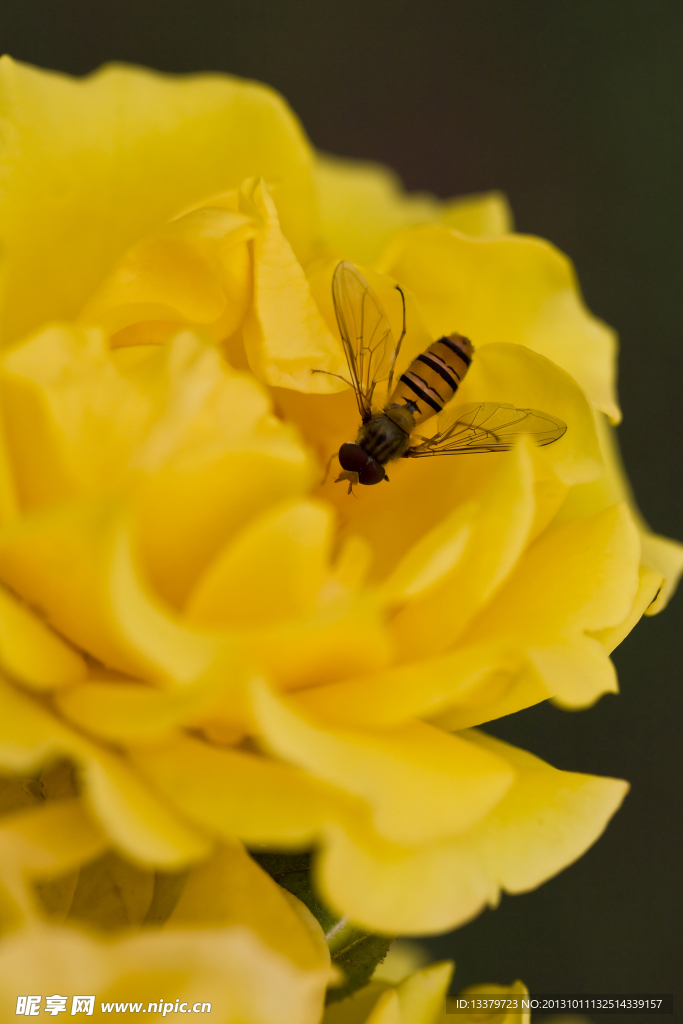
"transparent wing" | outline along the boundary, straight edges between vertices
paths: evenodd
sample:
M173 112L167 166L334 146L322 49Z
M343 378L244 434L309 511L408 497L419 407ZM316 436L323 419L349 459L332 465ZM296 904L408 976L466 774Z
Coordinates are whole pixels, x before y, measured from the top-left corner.
M479 453L511 450L519 436L526 433L537 446L548 445L560 438L566 431L566 424L551 415L537 410L518 408L510 404L488 403L474 403L445 409L437 420L438 432L435 436L409 448L403 456L412 458L460 453Z
M388 378L393 366L396 344L386 315L379 301L368 283L355 266L348 262L340 262L333 275L332 292L335 312L359 409L363 422L370 418L373 394L376 384Z

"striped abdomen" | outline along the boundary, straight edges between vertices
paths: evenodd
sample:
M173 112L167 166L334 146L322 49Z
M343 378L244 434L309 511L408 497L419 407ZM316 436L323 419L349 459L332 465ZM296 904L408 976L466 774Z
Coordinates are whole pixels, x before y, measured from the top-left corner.
M390 398L387 409L393 406L409 406L416 424L441 411L446 403L452 399L471 362L474 349L469 339L454 333L435 342L424 353L417 357L401 377Z

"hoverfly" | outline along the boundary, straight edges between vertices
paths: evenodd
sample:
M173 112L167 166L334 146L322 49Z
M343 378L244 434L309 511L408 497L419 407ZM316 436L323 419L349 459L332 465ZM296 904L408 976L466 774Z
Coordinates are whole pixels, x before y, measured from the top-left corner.
M356 440L341 444L338 455L342 471L335 482L349 481L349 494L355 484L372 485L388 479L384 466L395 459L511 450L519 434L528 434L539 447L560 439L567 429L562 421L544 412L491 402L465 404L444 409L454 396L471 363L474 349L470 340L456 333L440 338L415 359L393 387L394 370L406 329L405 297L397 285L403 301L403 329L397 344L382 305L361 273L353 264L345 261L337 264L332 281L333 304L351 378L347 383L353 387L362 422ZM429 438L412 437L416 425L438 413L437 434ZM388 400L382 411L373 410L373 396L376 386L386 380Z

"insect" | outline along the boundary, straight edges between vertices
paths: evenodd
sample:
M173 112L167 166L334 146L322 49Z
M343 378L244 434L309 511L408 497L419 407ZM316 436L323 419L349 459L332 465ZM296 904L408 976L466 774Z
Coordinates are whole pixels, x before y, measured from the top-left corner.
M351 379L362 422L356 440L341 445L338 456L342 471L335 482L349 481L349 494L355 484L373 485L387 479L384 465L396 459L511 450L519 434L528 434L538 446L550 444L562 436L567 428L561 420L539 410L518 408L509 404L485 402L445 407L454 396L472 361L474 348L470 340L456 333L440 338L415 359L393 387L395 365L406 330L405 297L397 285L403 301L403 328L399 340L395 343L388 319L380 302L359 270L345 260L337 265L332 280L333 303ZM428 438L412 436L417 425L438 413L437 434ZM373 397L376 386L386 380L388 400L382 411L373 410Z

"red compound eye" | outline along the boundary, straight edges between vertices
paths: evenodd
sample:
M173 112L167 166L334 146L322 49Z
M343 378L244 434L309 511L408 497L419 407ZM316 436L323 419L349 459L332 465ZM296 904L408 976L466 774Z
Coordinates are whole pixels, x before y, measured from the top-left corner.
M343 469L349 472L355 472L359 474L359 483L366 485L372 485L381 482L385 476L384 468L362 448L354 443L347 442L341 445L338 455L339 461Z
M371 457L359 474L359 483L365 485L373 485L382 481L385 477L385 471L383 467Z
M343 443L340 448L338 454L339 462L343 469L347 471L360 473L368 461L369 457L365 451L358 445L353 443Z

